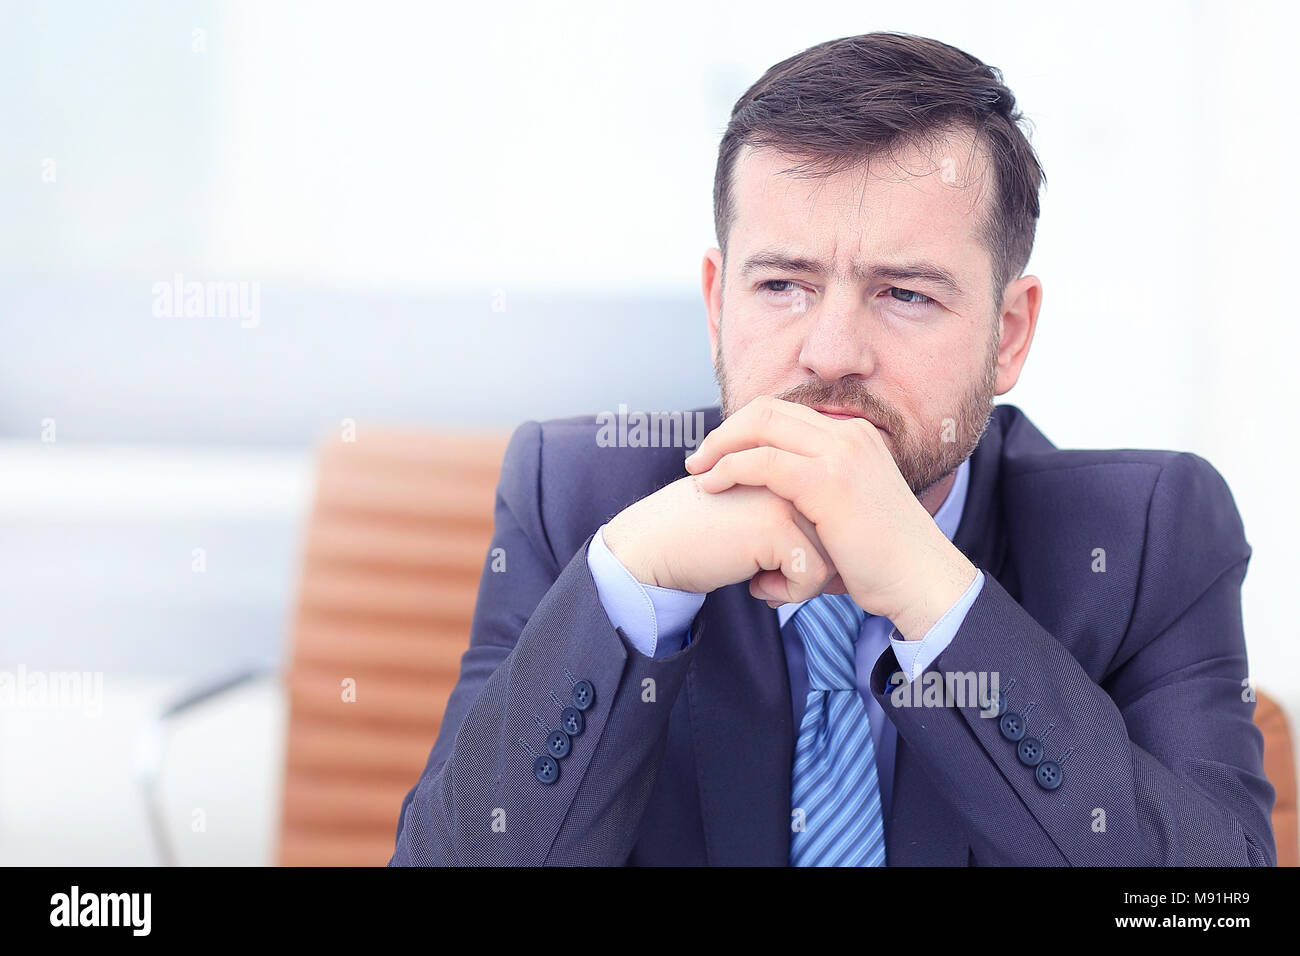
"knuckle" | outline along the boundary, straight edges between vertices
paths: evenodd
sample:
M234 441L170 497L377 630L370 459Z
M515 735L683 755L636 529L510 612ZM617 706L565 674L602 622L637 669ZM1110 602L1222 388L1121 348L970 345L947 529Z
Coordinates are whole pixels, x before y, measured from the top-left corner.
M791 596L793 601L805 601L813 597L819 592L813 580L808 579L793 581L790 587Z

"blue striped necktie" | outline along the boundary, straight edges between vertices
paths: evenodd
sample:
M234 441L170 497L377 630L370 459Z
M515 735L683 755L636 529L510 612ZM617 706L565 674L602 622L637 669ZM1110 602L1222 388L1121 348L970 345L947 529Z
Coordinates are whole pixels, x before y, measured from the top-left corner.
M822 594L801 606L792 618L804 645L810 688L797 742L792 775L792 830L790 860L793 866L885 866L883 821L869 717L856 686L855 644L866 613L855 605L848 595Z

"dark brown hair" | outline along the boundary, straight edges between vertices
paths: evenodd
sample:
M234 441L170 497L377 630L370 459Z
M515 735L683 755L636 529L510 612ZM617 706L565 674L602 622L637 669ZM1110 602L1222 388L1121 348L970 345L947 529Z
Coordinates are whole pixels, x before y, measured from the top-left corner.
M1031 253L1039 210L1039 189L1046 179L1033 149L1019 125L1024 120L999 70L954 47L932 39L902 33L878 32L823 42L773 66L736 102L720 146L714 186L715 229L725 262L728 236L734 219L731 175L743 146L768 147L808 159L790 170L798 174L825 175L851 168L889 150L913 143L934 142L953 131L975 132L974 140L992 164L996 194L984 205L979 231L992 257L995 305L1000 308L1004 286L1023 272Z

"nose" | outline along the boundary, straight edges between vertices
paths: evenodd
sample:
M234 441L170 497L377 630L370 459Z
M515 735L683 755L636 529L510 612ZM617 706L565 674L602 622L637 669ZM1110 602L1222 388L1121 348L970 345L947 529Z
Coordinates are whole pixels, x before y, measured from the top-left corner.
M826 298L808 315L806 329L799 357L800 369L832 383L846 377L869 378L874 372L876 358L870 335L868 310L856 296L847 290L839 293L828 292Z

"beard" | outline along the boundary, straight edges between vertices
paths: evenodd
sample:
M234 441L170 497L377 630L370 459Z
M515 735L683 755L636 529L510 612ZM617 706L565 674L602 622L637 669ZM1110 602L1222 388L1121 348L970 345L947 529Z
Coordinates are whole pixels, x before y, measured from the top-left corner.
M843 378L835 382L819 380L798 385L775 396L779 399L808 406L827 405L850 409L880 424L884 441L911 491L919 498L958 468L973 452L982 438L993 410L1000 331L997 327L980 378L967 388L952 413L922 429L914 429L893 409L885 405L858 380ZM730 390L724 360L720 324L718 357L715 367L715 379L720 389L723 420L738 409Z

